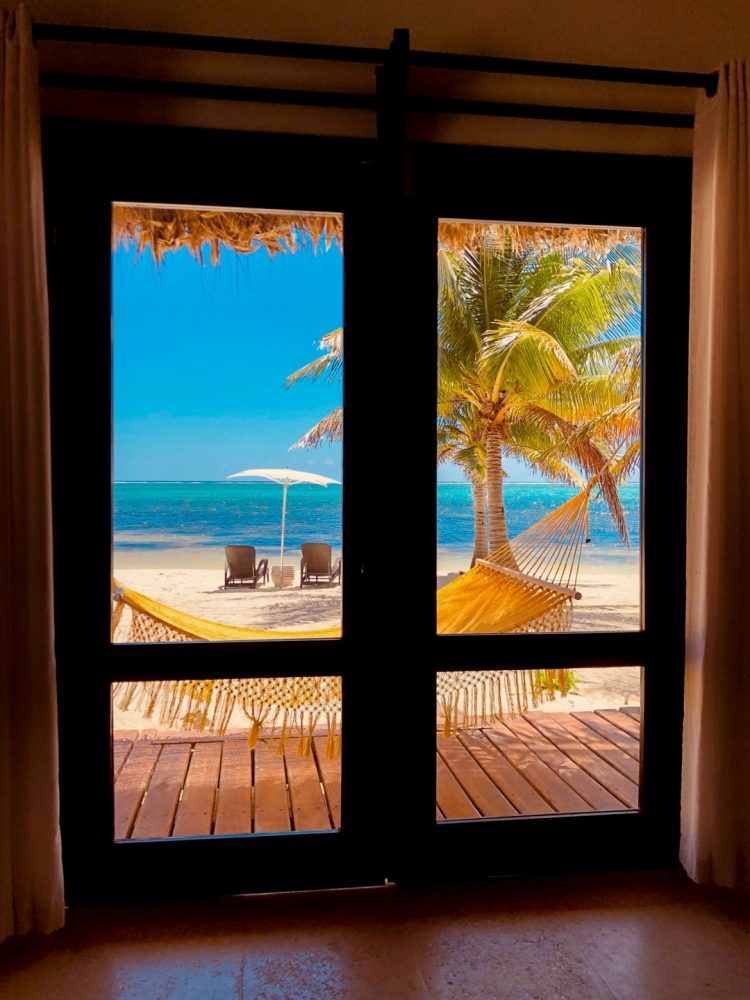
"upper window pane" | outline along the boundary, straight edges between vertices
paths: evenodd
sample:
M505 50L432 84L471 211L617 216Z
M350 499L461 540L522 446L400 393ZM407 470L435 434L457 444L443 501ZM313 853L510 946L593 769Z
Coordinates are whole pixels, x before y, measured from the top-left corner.
M161 205L113 205L112 276L113 330L113 641L118 642L336 637L341 630L341 473L343 338L343 229L341 215Z
M640 571L642 274L640 230L519 225L514 223L441 220L438 247L438 448L437 628L440 633L481 633L632 630L641 628Z

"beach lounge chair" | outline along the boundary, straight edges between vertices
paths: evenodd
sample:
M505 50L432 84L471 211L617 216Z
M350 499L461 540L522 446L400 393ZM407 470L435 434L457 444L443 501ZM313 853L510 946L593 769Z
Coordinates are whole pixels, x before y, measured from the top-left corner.
M305 543L301 545L302 555L300 570L300 588L306 585L316 585L322 583L332 587L336 582L341 583L341 559L337 558L332 564L331 555L332 551L330 545L326 543Z
M225 563L224 586L249 586L256 589L258 582L266 583L269 575L267 559L262 559L256 564L256 552L255 547L248 545L230 545L225 547Z

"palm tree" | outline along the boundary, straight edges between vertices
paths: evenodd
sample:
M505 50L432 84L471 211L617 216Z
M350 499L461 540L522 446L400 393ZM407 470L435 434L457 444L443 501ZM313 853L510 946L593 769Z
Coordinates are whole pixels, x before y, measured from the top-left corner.
M461 252L439 250L439 364L438 461L457 461L472 485L475 517L474 560L487 554L486 526L489 522L489 551L494 551L509 540L503 500L503 454L516 457L549 480L579 486L593 477L598 483L623 539L628 535L616 485L630 474L640 459L640 335L636 328L640 299L640 249L634 244L620 246L603 258L534 249L519 253L499 231L488 227L479 245ZM288 386L302 379L341 379L344 332L340 328L324 336L319 344L323 354L287 377ZM338 406L307 431L291 448L305 448L342 440L343 412Z
M474 547L471 564L472 568L477 560L488 556L486 484L486 453L484 443L484 429L474 409L468 406L454 405L450 397L444 397L439 388L438 395L438 463L452 461L461 467L470 482L472 490L474 515Z
M623 474L622 434L614 441L615 409L627 403L632 418L638 403L623 398L623 379L609 378L604 361L633 350L638 337L633 334L640 301L640 270L633 249L611 251L605 259L532 249L515 253L506 237L489 227L479 245L461 253L439 250L439 376L443 407L473 408L482 426L485 454L490 552L509 541L503 498L503 453L519 456L547 478L574 484L594 476L624 539L628 535L615 481Z

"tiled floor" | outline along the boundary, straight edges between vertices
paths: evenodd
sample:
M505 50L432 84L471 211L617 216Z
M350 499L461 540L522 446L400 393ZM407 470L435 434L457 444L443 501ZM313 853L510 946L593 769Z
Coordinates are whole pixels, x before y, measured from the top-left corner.
M478 886L408 890L389 889L238 898L184 905L80 908L70 913L67 929L47 939L0 946L0 996L5 1000L239 1000L256 1000L458 998L512 998L518 1000L735 1000L750 998L750 903L728 892L694 887L682 874L665 872L534 880L504 880Z

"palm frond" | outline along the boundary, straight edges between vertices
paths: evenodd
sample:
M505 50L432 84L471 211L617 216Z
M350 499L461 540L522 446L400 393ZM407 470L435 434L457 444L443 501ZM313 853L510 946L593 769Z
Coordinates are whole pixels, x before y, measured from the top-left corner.
M640 333L632 335L614 336L604 338L580 348L569 351L569 355L577 370L582 374L593 374L604 371L611 371L616 366L629 367L640 372L641 356L641 337Z
M290 446L289 450L313 448L323 444L331 444L339 442L343 439L343 409L339 407L330 412L304 434L300 439Z
M286 378L286 386L289 387L296 382L307 379L314 381L323 376L330 383L341 378L343 366L343 329L339 328L323 336L319 344L319 349L325 353L291 374Z
M624 482L630 479L640 465L641 453L641 443L639 439L632 442L627 448L624 453L611 463L611 469L613 477L619 482Z
M589 434L584 433L575 425L538 405L528 404L525 408L524 414L527 421L548 432L555 442L543 455L547 460L557 459L568 462L579 468L589 481L594 480L599 487L621 539L628 545L629 541L626 519L617 488L616 482L610 468L611 455L605 452Z
M584 482L579 473L569 464L561 460L534 449L512 444L505 442L505 447L508 454L513 457L520 460L532 471L543 476L547 481L573 486L579 489L583 488Z
M536 324L548 331L570 350L584 347L611 337L619 337L625 334L634 335L640 327L641 267L620 261L604 266L593 266L587 261L575 258L568 266L557 285L547 288L541 296L527 307L519 318L524 321Z
M583 424L619 406L628 399L629 384L620 379L615 378L609 373L579 376L569 382L555 386L539 401L548 409L572 423Z
M496 401L501 390L509 389L526 398L536 398L549 392L553 387L575 378L576 372L565 351L558 341L542 330L530 324L518 321L502 321L485 333L481 362L481 366L487 380L493 386L492 397Z

